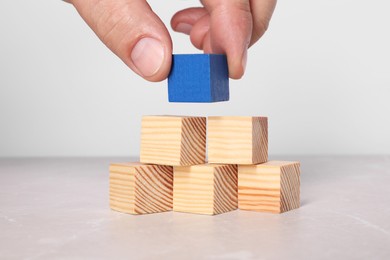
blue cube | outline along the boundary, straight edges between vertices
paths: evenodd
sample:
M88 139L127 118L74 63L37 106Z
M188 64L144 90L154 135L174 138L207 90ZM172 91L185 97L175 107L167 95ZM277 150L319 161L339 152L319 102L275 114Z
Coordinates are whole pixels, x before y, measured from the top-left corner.
M229 101L229 80L227 60L226 55L214 54L177 54L173 55L171 72L168 78L168 90L169 102L208 102Z

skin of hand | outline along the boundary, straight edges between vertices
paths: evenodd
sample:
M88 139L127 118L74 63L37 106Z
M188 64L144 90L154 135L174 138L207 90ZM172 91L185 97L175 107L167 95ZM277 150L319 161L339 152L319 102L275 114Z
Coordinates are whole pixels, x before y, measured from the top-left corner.
M66 0L74 5L82 17L106 46L114 52L131 69L145 79L151 81L162 81L168 76L171 66L172 58L172 40L164 24L154 12L145 0ZM230 78L237 79L241 78L245 71L247 56L247 49L256 42L266 31L276 4L276 0L201 0L203 7L189 8L178 12L172 17L171 24L173 30L190 35L191 42L197 48L202 50L206 53L223 53L227 55Z

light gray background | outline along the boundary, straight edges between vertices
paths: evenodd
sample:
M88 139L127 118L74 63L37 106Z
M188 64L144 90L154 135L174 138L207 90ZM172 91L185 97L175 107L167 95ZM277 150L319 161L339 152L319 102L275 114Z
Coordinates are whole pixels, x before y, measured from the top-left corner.
M269 115L270 154L375 154L390 153L389 123L390 67L389 1L279 0L268 34L250 51L246 76L240 81L231 81L231 101L217 104L171 104L167 102L166 82L150 83L140 79L103 45L77 14L73 7L60 1L32 1L10 0L0 2L0 156L135 156L139 153L140 121L142 115L153 114L222 115ZM181 8L198 5L197 1L172 0L168 1L154 0L149 2L167 24L173 13ZM175 53L197 53L184 35L173 34L174 48Z

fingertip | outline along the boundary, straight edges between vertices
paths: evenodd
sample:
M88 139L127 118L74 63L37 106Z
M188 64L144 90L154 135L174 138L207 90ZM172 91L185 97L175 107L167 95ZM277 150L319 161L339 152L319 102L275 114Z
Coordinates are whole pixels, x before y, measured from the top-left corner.
M248 51L247 47L243 49L242 53L237 55L237 51L236 54L231 51L227 53L228 64L229 70L229 77L233 79L238 79L242 78L245 73L246 69L248 55Z
M197 7L193 8L189 8L179 11L172 16L171 21L171 27L175 27L178 23L183 22L193 25L195 23L202 17L208 13L205 9L205 8L200 7Z
M150 37L146 37L139 39L132 49L130 56L131 63L127 65L134 70L138 74L145 79L152 82L157 82L166 79L169 73L171 67L172 59L172 47L170 43L164 43L163 41Z
M159 70L158 69L157 73L150 77L143 77L147 80L153 82L159 82L165 80L168 76L170 72L172 63L172 51L168 52L166 52L163 63Z
M174 31L183 33L189 35L190 35L192 29L192 25L187 23L181 22L182 23L178 23L175 27L172 27Z
M236 79L234 80L241 79L244 74L243 70L240 68L229 68L229 77L232 79Z

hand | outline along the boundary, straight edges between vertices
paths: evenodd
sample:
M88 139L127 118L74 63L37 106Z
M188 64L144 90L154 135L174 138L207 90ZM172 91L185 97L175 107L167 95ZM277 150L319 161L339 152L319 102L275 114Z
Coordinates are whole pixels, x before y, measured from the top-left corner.
M135 72L147 80L152 81L160 81L166 78L170 71L172 55L172 42L169 34L164 24L152 10L145 0L67 0L72 3L83 18L103 42ZM247 55L247 49L263 35L267 28L277 0L202 0L203 8L191 8L180 11L174 15L171 22L172 28L176 31L189 34L193 45L207 53L226 53L229 67L229 77L236 79L241 78L245 70Z
M234 79L240 78L244 75L247 57L247 49L256 42L266 31L276 4L276 0L201 0L204 8L191 8L180 11L174 15L171 22L172 28L176 31L189 34L193 45L207 53L226 53L228 59L229 71L229 76Z

